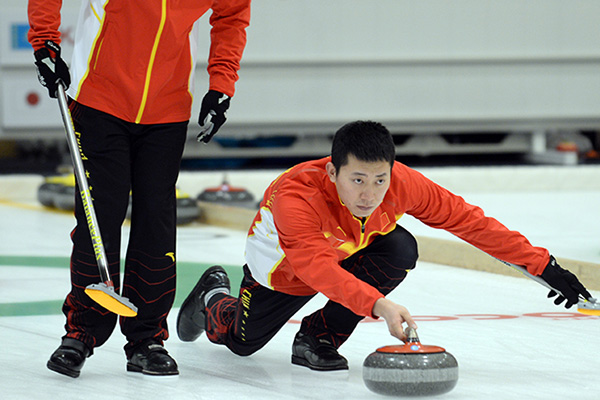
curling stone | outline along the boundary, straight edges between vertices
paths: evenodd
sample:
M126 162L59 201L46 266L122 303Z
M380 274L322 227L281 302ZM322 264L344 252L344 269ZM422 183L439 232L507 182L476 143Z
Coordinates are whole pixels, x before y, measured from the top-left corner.
M196 200L192 198L189 194L183 192L176 188L177 214L177 223L178 225L190 223L199 218L200 214L200 210Z
M231 186L228 181L227 177L225 176L221 185L220 186L208 188L198 195L197 200L200 201L216 203L229 206L249 208L254 208L255 206L254 196L244 188Z
M37 194L37 198L39 202L43 205L47 207L54 207L54 198L57 191L59 190L60 186L59 184L47 182L44 182L38 189Z
M64 186L59 187L55 194L54 199L54 204L56 208L66 211L70 211L74 210L75 205L75 201L76 191L75 186L64 185Z
M363 364L363 380L368 389L376 393L391 396L426 396L442 394L448 392L454 388L458 380L458 364L455 358L442 347L426 345L421 344L415 330L411 328L407 328L408 339L404 345L392 345L379 348L374 352L367 356Z
M64 210L74 210L75 192L75 179L73 174L68 174L66 175L62 175L46 177L42 185L38 188L37 197L39 202L46 207L52 207Z

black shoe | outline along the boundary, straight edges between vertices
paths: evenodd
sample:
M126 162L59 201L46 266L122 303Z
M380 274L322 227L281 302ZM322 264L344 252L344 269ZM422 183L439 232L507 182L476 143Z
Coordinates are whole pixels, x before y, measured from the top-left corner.
M225 270L220 266L214 266L205 271L192 291L184 301L179 311L177 319L177 334L182 341L190 342L195 340L206 330L206 313L205 309L206 305L204 299L206 294L212 290L218 289L229 294L230 290L230 282Z
M348 370L348 362L345 357L339 354L336 348L328 341L324 339L320 339L299 333L295 337L292 349L292 363L298 365L305 366L311 369L321 371L344 370Z
M175 375L179 374L178 368L177 364L160 342L154 339L150 339L143 342L133 350L132 355L127 364L127 371L136 372L140 372L147 375Z
M46 366L51 370L74 378L78 377L83 366L86 358L90 355L90 351L84 343L78 340L70 338L64 338L61 345L59 347L51 356Z

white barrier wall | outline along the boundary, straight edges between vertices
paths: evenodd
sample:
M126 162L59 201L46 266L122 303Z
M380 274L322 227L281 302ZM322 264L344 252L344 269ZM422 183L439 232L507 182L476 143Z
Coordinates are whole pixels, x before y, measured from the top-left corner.
M400 1L396 0L380 1L279 1L256 3L250 39L231 121L303 124L345 121L361 117L415 125L439 122L451 124L457 121L491 121L597 117L600 104L600 26L595 19L600 12L600 1Z
M595 129L600 125L600 27L597 21L600 9L598 0L511 0L495 1L473 0L375 0L257 0L253 2L252 21L236 95L232 101L228 122L219 135L223 137L281 133L310 134L331 132L344 122L356 119L373 119L383 121L394 131L425 133L444 131L459 132L489 130L529 131L560 128ZM1 137L41 137L62 134L59 116L54 103L39 86L32 63L32 55L22 36L26 24L25 1L0 0ZM199 101L207 88L205 56L208 51L208 19L206 15L200 39L200 55L192 120L197 118ZM64 1L65 54L69 52L79 1Z

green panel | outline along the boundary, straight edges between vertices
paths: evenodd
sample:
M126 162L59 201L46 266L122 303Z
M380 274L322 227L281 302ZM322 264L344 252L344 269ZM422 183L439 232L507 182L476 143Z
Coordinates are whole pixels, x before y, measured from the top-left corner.
M0 303L0 316L21 316L44 315L49 315L60 314L63 301L61 300L53 300L51 301L28 302L20 303Z
M38 256L14 256L0 255L0 266L4 265L23 266L43 267L60 268L62 267L67 268L70 266L70 257L57 257L59 256L52 257L46 256L42 257Z
M205 270L212 266L212 264L195 263L187 262L178 262L176 299L174 307L180 307L181 304L194 287ZM243 271L241 266L222 265L229 277L231 284L231 294L237 297L243 275Z
M61 314L63 300L51 300L44 301L13 303L0 303L0 316L17 316L50 315ZM177 262L177 288L174 307L180 307L181 304L196 284L203 272L211 266L212 264L188 262ZM0 256L0 269L3 265L36 267L69 268L69 257L44 257L22 256ZM229 276L231 282L233 295L237 297L243 274L241 266L223 265Z

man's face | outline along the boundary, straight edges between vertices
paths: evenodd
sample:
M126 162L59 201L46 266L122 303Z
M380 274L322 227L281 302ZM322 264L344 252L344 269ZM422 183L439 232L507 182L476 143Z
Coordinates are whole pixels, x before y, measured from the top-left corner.
M348 163L336 171L334 166L330 161L326 166L327 171L331 182L335 183L339 197L352 214L358 217L368 217L381 203L386 193L390 186L391 172L390 164L386 161L367 162L359 160L351 154L348 157Z

